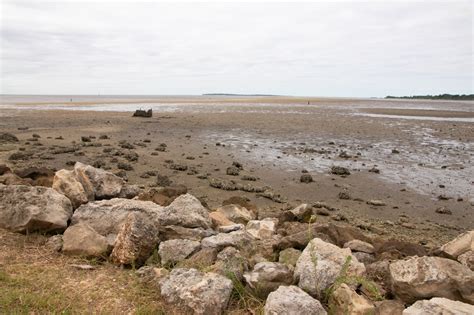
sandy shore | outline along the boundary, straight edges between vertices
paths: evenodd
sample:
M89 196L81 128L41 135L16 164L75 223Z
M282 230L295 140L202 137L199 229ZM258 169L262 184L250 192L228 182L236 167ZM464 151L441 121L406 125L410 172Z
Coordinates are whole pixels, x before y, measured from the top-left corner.
M321 221L330 221L341 216L347 218L346 222L377 234L414 240L433 245L442 243L463 231L474 227L474 189L473 185L474 123L467 121L419 120L367 117L365 113L390 115L465 118L474 118L474 102L451 102L363 100L272 97L262 98L211 97L162 99L136 98L85 99L67 103L68 96L60 99L3 100L0 109L0 130L13 133L21 140L19 144L0 145L0 164L5 163L14 169L30 166L44 166L56 169L70 168L73 161L99 165L115 172L119 171L118 162L129 163L134 169L125 172L129 182L149 187L156 185L156 176L146 176L146 172L155 171L170 178L174 183L183 184L194 194L205 199L212 209L231 196L245 196L258 206L260 213L276 213L300 203L324 202L337 210L317 218ZM269 188L282 200L272 200L252 192L222 190L209 186L210 178ZM113 155L108 148L130 151L119 147L122 140L132 144L139 158L131 162ZM154 107L154 118L132 118L129 108ZM79 106L106 106L118 103L120 111L91 111ZM226 170L235 160L244 166L239 176L226 175ZM330 174L331 166L345 166L352 174L345 177ZM10 155L19 150L33 154L28 160L9 160ZM306 184L299 181L303 170L309 171L315 182ZM172 163L187 166L187 171L173 170ZM381 200L386 206L374 206L366 203L371 200ZM76 147L80 147L73 152L57 153L62 148ZM442 207L451 210L451 215L435 212ZM91 142L81 142L81 136L92 136ZM254 177L256 181L242 180L243 175ZM32 134L39 134L39 141L31 141ZM348 195L350 199L340 199L342 191ZM162 143L166 144L165 152L158 149ZM109 139L98 139L102 135L107 135ZM47 111L40 106L51 105Z

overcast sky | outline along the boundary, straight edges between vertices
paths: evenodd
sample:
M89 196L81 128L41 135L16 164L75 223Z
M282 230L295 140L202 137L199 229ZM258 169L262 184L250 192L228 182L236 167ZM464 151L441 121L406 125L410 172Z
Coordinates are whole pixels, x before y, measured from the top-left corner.
M368 1L364 2L328 1L293 3L254 2L250 3L229 2L219 3L153 3L141 1L87 1L1 0L1 62L1 94L198 94L215 92L326 96L371 96L458 93L473 93L473 1Z

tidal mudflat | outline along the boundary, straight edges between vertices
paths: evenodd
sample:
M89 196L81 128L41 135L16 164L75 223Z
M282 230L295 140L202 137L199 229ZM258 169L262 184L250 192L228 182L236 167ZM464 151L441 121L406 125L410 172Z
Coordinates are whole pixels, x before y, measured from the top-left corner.
M232 196L245 197L259 208L260 214L278 213L302 203L327 203L333 210L318 216L320 221L342 220L370 231L388 235L396 234L411 240L438 244L474 226L473 206L474 200L474 102L393 100L371 99L327 99L280 97L91 97L62 96L52 97L24 97L4 96L0 108L0 130L16 135L20 140L17 144L1 146L0 161L15 169L43 166L54 169L70 168L75 161L98 166L119 174L144 188L157 186L156 174L167 177L174 183L183 185L213 208ZM153 108L153 118L132 118L132 112L139 108ZM338 175L331 172L333 166L345 167L351 175ZM242 170L228 174L227 170L235 162L242 164ZM116 150L132 152L136 159L130 159L116 154ZM313 179L308 183L299 181L305 173ZM383 206L370 204L373 200L380 201ZM239 189L242 185L254 188Z

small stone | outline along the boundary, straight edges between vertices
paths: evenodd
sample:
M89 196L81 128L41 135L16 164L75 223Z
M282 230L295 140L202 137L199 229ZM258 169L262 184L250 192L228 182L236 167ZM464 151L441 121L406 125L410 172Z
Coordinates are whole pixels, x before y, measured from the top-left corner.
M308 293L295 286L280 286L277 290L269 294L264 307L264 315L326 315L327 313L319 301L310 296Z
M303 183L309 183L313 182L313 177L309 174L302 174L300 178L300 182Z

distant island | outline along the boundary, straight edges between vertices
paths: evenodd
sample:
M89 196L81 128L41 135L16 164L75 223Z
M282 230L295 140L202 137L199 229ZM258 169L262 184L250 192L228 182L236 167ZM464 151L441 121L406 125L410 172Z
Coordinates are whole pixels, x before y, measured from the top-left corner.
M280 96L282 95L264 94L242 94L224 93L208 93L204 94L201 95L205 96Z
M389 99L419 99L440 100L474 100L474 94L442 94L438 95L425 95L403 96L387 96L384 98Z

